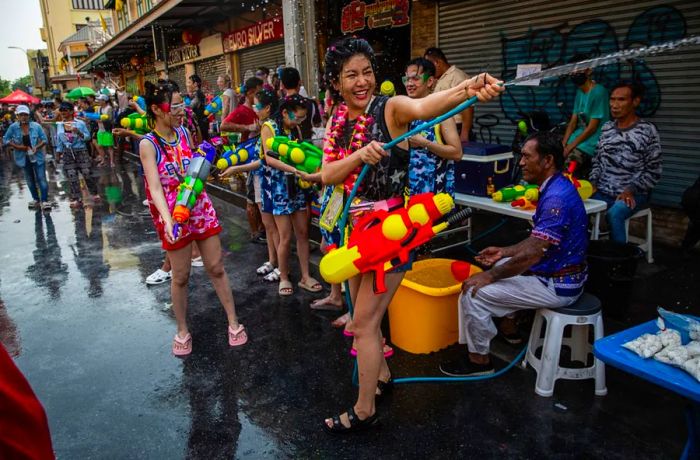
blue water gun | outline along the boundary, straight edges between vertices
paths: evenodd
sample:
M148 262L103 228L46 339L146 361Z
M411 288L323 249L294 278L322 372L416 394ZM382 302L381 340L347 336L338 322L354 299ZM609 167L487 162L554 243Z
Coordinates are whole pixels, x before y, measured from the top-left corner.
M79 111L78 116L92 121L104 121L109 119L109 115L105 114L101 114L97 112L80 112Z
M209 115L221 112L223 103L220 96L216 96L205 108L204 113L205 116L209 116Z
M231 166L244 165L258 159L258 157L255 153L256 147L259 137L253 137L239 144L236 148L224 153L222 157L217 161L216 165L217 169L222 170Z
M145 99L141 96L133 96L133 101L136 102L139 107L144 111L146 111L146 106Z
M174 221L173 234L177 239L179 232L179 228L190 219L190 214L203 190L210 172L211 164L216 155L216 150L214 146L205 141L199 145L188 166L184 176L178 188L178 192L176 201L172 216Z

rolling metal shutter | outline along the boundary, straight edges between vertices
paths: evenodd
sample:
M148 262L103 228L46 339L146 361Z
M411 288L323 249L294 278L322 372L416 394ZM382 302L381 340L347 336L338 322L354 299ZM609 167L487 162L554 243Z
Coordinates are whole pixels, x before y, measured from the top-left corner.
M185 65L179 65L181 66L173 67L168 69L168 76L169 80L174 82L178 85L181 92L186 92L185 69Z
M247 71L251 71L254 77L255 69L262 66L269 68L272 72L280 65L285 65L285 56L284 41L281 40L274 43L263 45L240 51L240 71L241 79L245 80Z
M216 93L220 92L216 83L218 76L226 73L226 58L223 54L218 56L202 60L195 63L196 74L199 75L202 80L202 90L206 93Z
M593 56L610 53L622 49L664 42L685 36L700 35L700 2L625 0L621 1L583 0L556 2L537 0L510 2L508 8L494 13L491 4L475 2L440 1L438 12L438 33L439 45L453 64L471 75L485 70L506 80L514 77L517 64L540 63L546 68L565 63L575 55L581 53ZM655 123L660 133L664 162L662 179L653 192L653 203L678 207L682 191L694 182L700 172L700 147L698 141L700 128L700 47L693 47L680 52L647 57L633 66L625 64L597 69L594 78L609 88L618 79L638 76L646 87L647 96L642 104L642 117ZM557 88L519 87L509 91L499 102L477 106L475 129L488 141L510 144L513 138L518 110L546 109L553 122L566 120L572 109L575 88L571 82L554 82Z

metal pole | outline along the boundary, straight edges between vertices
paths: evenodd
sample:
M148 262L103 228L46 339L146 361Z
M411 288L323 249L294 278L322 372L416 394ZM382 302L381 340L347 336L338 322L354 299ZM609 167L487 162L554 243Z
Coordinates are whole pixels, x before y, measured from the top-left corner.
M168 63L168 55L166 45L166 41L164 29L161 26L160 30L160 34L162 50L164 69L166 76L169 72Z

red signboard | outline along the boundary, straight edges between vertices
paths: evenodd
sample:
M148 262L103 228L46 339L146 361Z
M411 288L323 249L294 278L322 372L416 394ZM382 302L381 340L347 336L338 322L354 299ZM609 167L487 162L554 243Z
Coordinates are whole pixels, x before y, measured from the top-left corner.
M222 39L224 52L231 52L247 48L278 40L283 39L283 26L282 17L280 16L268 20L259 22L253 25L223 35Z
M355 32L363 29L367 26L371 29L375 29L385 27L397 27L404 26L409 24L409 14L410 4L409 0L377 0L373 3L368 4L360 0L353 0L349 4L342 8L341 19L341 31L345 34Z

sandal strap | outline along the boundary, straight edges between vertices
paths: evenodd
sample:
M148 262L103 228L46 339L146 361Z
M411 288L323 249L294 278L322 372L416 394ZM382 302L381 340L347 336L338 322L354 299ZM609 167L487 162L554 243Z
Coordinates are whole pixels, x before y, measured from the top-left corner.
M354 410L354 407L350 407L347 411L349 423L351 428L355 425L360 422L362 422L357 415Z
M187 344L191 339L191 335L188 333L184 338L180 338L178 334L175 335L174 340L176 342L181 345L186 346Z

